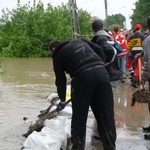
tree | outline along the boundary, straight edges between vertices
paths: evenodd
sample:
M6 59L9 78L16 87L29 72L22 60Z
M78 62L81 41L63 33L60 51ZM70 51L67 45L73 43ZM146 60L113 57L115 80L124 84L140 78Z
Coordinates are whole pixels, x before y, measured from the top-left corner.
M123 24L125 20L125 18L122 14L118 13L120 14L116 14L114 15L108 16L108 29L109 31L113 31L114 26L120 26L120 28L124 28L124 25ZM105 26L105 21L104 24Z
M148 16L150 15L150 8L149 10L150 6L150 1L148 0L138 0L135 4L135 9L133 9L133 15L131 17L132 22L131 23L133 27L136 23L138 23L142 24L144 32L147 28L146 21Z
M81 36L81 37L85 38L90 39L92 35L92 31L90 30L91 28L91 21L90 20L91 16L88 12L81 9L79 11L79 20L80 30L81 34L80 32Z
M70 15L68 7L62 3L62 5L57 7L53 7L50 2L49 4L48 2L47 9L44 9L44 4L40 1L39 1L36 6L36 0L34 0L34 3L32 7L31 7L29 3L22 6L21 5L19 0L18 1L17 8L12 10L13 11L7 10L3 10L3 15L1 19L0 20L1 24L0 25L1 26L0 31L1 35L0 42L0 52L3 56L12 57L44 57L49 55L49 53L48 46L49 42L56 40L62 41L71 40L72 36L72 33L70 19ZM80 10L79 9L80 14L79 15L79 21L81 25L81 32L83 35L88 34L90 29L89 24L90 16L86 11Z

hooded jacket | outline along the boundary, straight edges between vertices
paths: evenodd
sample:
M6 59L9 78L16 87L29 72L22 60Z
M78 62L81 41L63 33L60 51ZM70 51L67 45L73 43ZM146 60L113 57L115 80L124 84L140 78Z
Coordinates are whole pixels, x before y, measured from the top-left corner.
M78 72L79 72L84 69L94 65L104 65L105 60L105 56L102 48L96 44L93 43L82 39L78 39L70 41L62 42L56 47L56 48L53 54L52 54L54 70L56 78L55 84L56 84L59 97L60 97L61 101L65 101L66 89L66 83L67 79L65 73L68 73L72 79Z
M91 41L97 44L102 47L105 54L106 59L106 63L108 63L110 64L107 65L106 68L107 70L109 75L110 81L115 81L120 80L121 73L120 69L118 65L118 60L117 56L114 51L113 47L108 43L109 40L109 42L113 41L113 39L105 30L101 30L97 32L94 36ZM112 63L110 63L109 62L114 58L112 57L115 57Z

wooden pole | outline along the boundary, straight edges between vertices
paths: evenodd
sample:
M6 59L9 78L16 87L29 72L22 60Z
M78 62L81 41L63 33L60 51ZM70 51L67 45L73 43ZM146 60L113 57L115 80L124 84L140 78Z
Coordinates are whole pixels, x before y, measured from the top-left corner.
M107 0L104 0L105 6L105 13L106 23L106 27L104 28L108 29L108 13L107 4Z

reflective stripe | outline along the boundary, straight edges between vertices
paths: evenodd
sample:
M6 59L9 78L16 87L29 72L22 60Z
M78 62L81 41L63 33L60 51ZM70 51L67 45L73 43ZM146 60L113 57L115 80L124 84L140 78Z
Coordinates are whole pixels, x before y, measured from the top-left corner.
M113 41L107 41L107 43L112 45L116 43Z
M137 50L143 50L143 48L141 47L134 47L133 46L132 51Z
M111 45L110 45L113 49L114 50L114 54L111 60L111 61L106 63L106 66L114 61L115 57L116 57L117 53L116 49Z

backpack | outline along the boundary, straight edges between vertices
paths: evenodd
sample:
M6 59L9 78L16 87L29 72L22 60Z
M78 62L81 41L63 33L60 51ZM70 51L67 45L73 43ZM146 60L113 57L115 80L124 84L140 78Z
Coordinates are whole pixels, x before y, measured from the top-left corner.
M122 51L122 49L119 43L118 42L114 42L114 44L113 45L117 52L117 55L121 53Z
M102 47L104 50L104 52L106 56L106 62L107 64L105 65L111 64L113 62L117 55L117 51L115 47L114 46L115 42L109 37L105 35L97 35L99 36L95 36L92 40L92 42L96 43L101 46L102 46Z
M122 51L122 49L119 43L114 41L107 41L108 43L116 49L117 53L117 55L121 53Z

